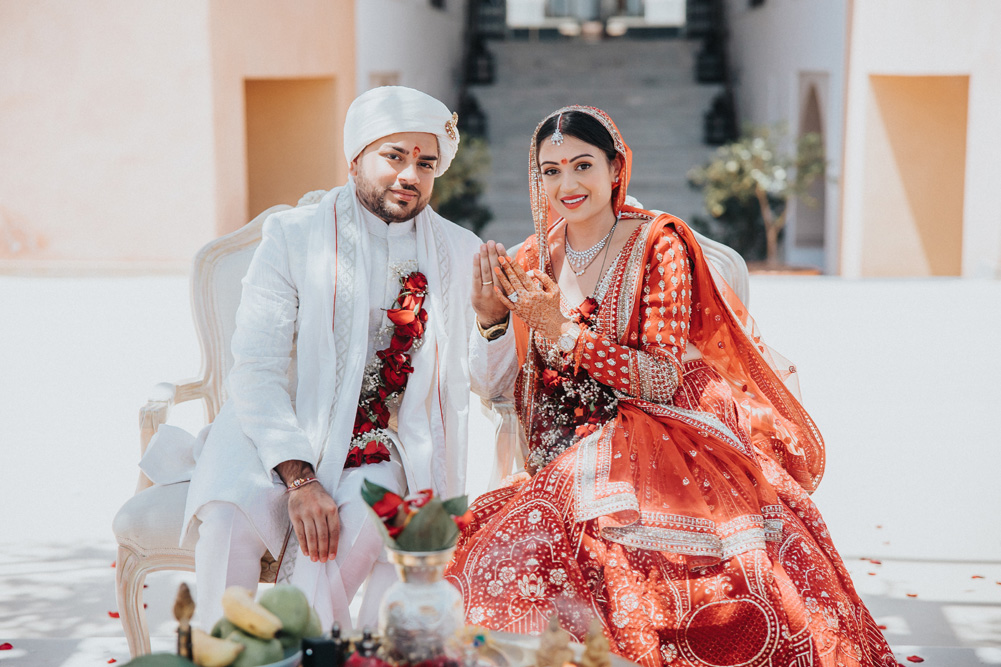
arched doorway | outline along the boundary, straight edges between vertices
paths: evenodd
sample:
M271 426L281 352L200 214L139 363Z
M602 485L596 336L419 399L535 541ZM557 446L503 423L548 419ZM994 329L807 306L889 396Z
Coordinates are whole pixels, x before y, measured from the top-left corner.
M826 174L815 180L806 192L806 196L797 203L794 237L794 244L800 248L823 248L825 240L826 200L827 179ZM802 104L799 127L799 138L811 133L821 135L821 145L826 145L821 107L816 83L810 82L805 100Z

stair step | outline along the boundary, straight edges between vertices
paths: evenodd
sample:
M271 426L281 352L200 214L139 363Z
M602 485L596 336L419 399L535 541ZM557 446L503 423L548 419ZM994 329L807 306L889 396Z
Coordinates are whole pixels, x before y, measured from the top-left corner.
M523 241L533 231L528 190L528 152L531 136L539 121L554 110L571 103L601 107L615 120L634 153L629 193L650 208L666 210L686 219L702 210L702 195L688 186L686 174L692 167L706 163L714 150L702 143L702 119L713 98L723 89L721 85L700 85L694 81L694 62L700 43L688 39L643 40L613 40L594 44L570 41L491 41L488 47L495 57L496 84L469 88L487 116L487 130L491 154L491 171L482 200L494 216L480 235L509 245Z

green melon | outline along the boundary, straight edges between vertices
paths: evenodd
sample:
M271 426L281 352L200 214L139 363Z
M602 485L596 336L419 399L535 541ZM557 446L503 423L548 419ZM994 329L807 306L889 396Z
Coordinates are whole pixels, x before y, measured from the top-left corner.
M213 627L210 634L214 637L219 638L225 638L234 631L238 629L233 623L224 617L219 619Z
M279 661L284 658L284 651L278 639L263 639L251 636L237 629L225 638L244 645L244 649L230 667L258 667Z
M282 629L285 634L298 638L302 637L309 623L310 605L304 593L294 586L288 585L277 585L261 595L258 602L281 620L283 625Z

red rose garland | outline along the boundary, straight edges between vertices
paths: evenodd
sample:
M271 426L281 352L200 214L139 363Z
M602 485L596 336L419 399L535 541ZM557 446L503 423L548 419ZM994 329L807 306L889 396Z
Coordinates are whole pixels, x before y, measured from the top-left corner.
M394 326L392 338L387 348L376 353L380 363L377 370L377 385L375 390L363 394L357 411L351 444L345 463L345 468L358 467L364 464L390 460L390 453L385 441L390 414L387 403L404 391L413 368L410 362L410 352L414 344L422 338L428 316L423 307L427 285L426 277L421 272L413 272L401 278L401 289L393 307L386 312Z

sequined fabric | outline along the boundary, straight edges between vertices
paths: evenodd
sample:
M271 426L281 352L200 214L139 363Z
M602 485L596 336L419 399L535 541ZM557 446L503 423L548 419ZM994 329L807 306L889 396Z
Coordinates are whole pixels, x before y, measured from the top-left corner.
M692 305L688 244L673 227L644 224L619 255L597 313L598 325L580 339L581 367L620 396L618 416L596 432L578 440L533 477L485 495L473 503L474 522L464 532L446 576L462 591L468 622L501 631L541 633L552 613L580 640L593 616L601 619L613 651L637 663L654 667L877 665L897 664L872 618L859 599L823 521L803 487L770 456L753 445L750 414L736 402L731 384L705 359L683 361ZM635 248L645 249L647 261L633 279L638 319L620 336L618 328ZM529 408L533 399L520 397L521 415L535 414L529 434L530 448L543 446L544 414ZM536 344L526 351L539 375L547 368L544 352ZM636 346L623 343L635 334Z
M896 666L896 661L854 587L810 495L822 478L825 460L823 439L796 395L794 367L764 345L746 309L724 283L717 283L696 239L683 221L625 205L632 155L609 116L591 107L565 107L593 115L608 129L624 164L611 204L616 215L644 220L601 283L596 325L580 335L574 356L581 369L615 393L617 416L578 439L535 474L484 495L472 504L474 520L463 532L446 576L463 594L467 621L493 629L524 633L541 633L552 613L580 641L593 617L600 619L614 653L648 667L817 667ZM520 370L515 386L516 405L530 450L545 446L546 414L538 410L546 373L560 360L536 343L534 333L514 318ZM521 266L552 272L548 248L562 236L561 220L552 221L536 160L534 135L530 151L530 191L535 231L518 252Z

